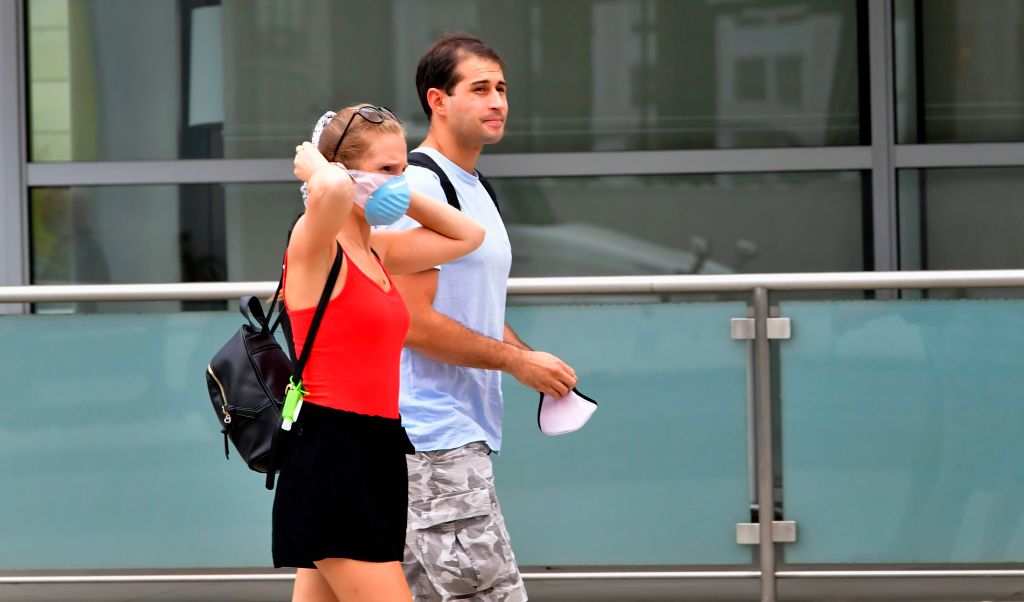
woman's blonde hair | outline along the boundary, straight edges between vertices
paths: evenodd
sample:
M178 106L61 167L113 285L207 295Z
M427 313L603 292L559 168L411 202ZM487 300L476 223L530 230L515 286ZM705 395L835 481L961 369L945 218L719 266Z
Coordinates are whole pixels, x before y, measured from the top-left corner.
M357 163L369 148L372 138L376 134L390 133L405 135L405 130L402 124L387 111L379 111L384 120L380 123L374 123L360 116L353 116L362 107L374 107L366 102L340 109L325 126L318 142L318 149L328 161L341 163L347 166ZM350 124L340 147L335 151L339 138L351 119Z

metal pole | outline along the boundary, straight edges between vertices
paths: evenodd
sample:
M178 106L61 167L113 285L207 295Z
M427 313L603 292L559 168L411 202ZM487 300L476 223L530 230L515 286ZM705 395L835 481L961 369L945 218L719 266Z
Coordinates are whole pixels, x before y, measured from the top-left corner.
M759 532L759 552L761 579L761 602L776 602L775 551L772 532L772 523L774 519L774 488L772 444L770 348L767 330L767 320L769 313L768 289L758 286L754 291L755 338L754 343L754 383L756 414L757 476Z
M244 582L274 582L295 580L295 572L258 573L240 571L231 573L190 573L186 572L138 574L91 574L87 573L70 575L0 575L0 585L65 584L117 584L140 583L221 583ZM575 580L579 581L618 580L652 581L656 580L701 579L723 580L752 579L759 575L753 571L600 571L587 572L548 571L521 573L525 581L546 581Z
M608 294L656 294L690 292L746 292L761 287L771 291L796 290L858 290L938 288L981 288L1024 287L1024 270L967 270L963 271L917 271L826 273L633 276L509 278L509 295ZM31 303L85 301L141 301L230 299L245 295L270 296L276 288L276 281L248 282L171 283L143 284L0 286L0 303Z
M24 71L23 4L21 0L0 0L0 81L6 82L0 89L0 286L28 285L27 189L25 183L25 129L27 122L24 100ZM26 312L27 306L21 304L7 305L0 303L0 314Z
M894 59L892 36L892 0L870 0L868 4L868 30L872 166L872 194L874 245L874 270L879 271L898 270L898 263L896 194L894 158L895 131L893 79ZM879 298L895 298L892 292L879 291Z

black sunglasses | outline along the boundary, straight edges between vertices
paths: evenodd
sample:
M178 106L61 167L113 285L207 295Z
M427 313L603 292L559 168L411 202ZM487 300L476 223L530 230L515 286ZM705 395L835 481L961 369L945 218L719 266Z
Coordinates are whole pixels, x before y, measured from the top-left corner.
M369 122L375 124L383 123L385 119L389 118L401 124L401 120L392 112L388 108L381 106L364 105L358 108L351 116L341 134L332 154L332 157L336 157L341 144L345 137L353 121L357 115Z

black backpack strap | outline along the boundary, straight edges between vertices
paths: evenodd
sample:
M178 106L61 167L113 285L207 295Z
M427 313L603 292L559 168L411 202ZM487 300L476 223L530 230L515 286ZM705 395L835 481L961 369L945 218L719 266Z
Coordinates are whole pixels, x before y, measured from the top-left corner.
M266 316L266 321L263 325L264 330L269 328L270 333L273 334L281 320L281 316L285 315L283 302L279 303L283 286L284 274L284 266L282 262L282 268L281 275ZM270 322L273 320L275 308L277 307L280 314L277 320L271 326Z
M295 383L300 383L303 370L312 349L313 343L340 272L344 254L341 245L336 241L337 252L326 282L304 343L302 353L294 365L292 378Z
M286 335L290 356L294 362L295 358L294 347L289 323L285 309L283 300L281 297L285 275L285 262L287 255L287 248L290 243L290 238L296 224L303 214L299 214L293 221L288 231L286 242L286 249L282 260L281 271L281 275L267 315L268 323L273 319L274 310L276 305L280 301L278 318L270 327L270 332L272 335L281 324Z
M301 355L295 360L295 353L290 331L290 321L286 330L294 363L293 368L292 382L301 383L302 372L311 352L315 338L335 285L339 276L344 254L340 244L336 240L336 255L323 290L307 335ZM277 427L274 432L271 447L271 455L265 481L266 489L273 490L276 472L279 466L282 429Z
M476 173L481 183L491 198L500 216L501 211L494 188L484 175L477 170Z
M427 169L434 173L439 178L441 186L445 194L448 204L456 209L461 211L461 207L454 187L446 173L440 167L429 155L418 151L414 151L409 153L407 158L408 164Z
M293 363L293 366L297 358L296 351L295 353L294 339L289 318L286 312L282 311L279 317L278 322L284 335L288 349L288 353L289 357Z
M266 331L269 327L269 319L264 313L262 305L259 299L254 296L245 296L240 298L239 303L239 308L240 312L252 326L259 326L262 331ZM271 310L274 308L272 304Z
M408 153L407 161L409 165L421 167L429 170L435 174L439 179L441 187L445 194L448 204L461 211L461 205L453 185L448 176L438 164L428 155L422 152L416 151ZM498 203L496 194L490 182L477 169L476 174L495 206L500 215L500 207Z

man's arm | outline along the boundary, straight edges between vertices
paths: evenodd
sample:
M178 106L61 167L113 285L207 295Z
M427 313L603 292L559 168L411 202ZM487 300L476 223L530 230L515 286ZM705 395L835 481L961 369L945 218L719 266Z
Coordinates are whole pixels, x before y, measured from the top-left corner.
M504 326L504 342L527 351L533 351L533 349L520 339L520 338L507 323Z
M476 368L500 370L511 375L528 387L546 394L564 396L576 383L575 371L552 354L530 350L513 332L511 341L506 343L479 334L434 309L433 303L438 281L438 270L428 270L420 273L391 277L402 295L410 312L410 327L405 342L405 346L435 360L446 363ZM505 325L506 336L512 331Z

